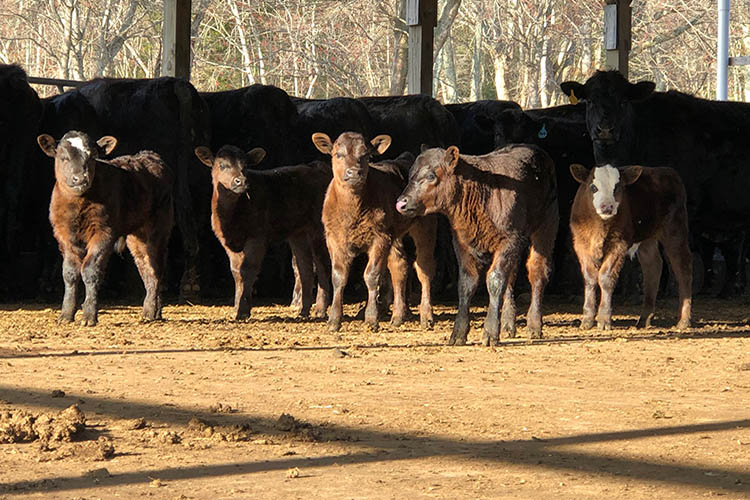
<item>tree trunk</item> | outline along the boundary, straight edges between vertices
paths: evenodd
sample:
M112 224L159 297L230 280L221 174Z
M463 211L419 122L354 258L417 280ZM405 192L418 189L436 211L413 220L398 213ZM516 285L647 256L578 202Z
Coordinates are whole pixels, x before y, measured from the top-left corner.
M472 46L473 50L472 57L471 84L470 91L470 100L475 101L481 99L481 92L482 70L481 64L482 46L482 18L478 14L477 17L474 28L474 38Z

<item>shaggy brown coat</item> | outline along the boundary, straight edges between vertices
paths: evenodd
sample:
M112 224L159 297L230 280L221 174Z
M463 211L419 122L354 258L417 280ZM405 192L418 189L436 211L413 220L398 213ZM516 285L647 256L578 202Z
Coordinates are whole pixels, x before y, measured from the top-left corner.
M196 148L195 153L204 164L211 167L213 187L211 225L216 236L226 251L235 283L234 319L245 319L251 315L252 290L269 244L286 241L290 244L299 272L302 295L301 316L308 316L312 305L315 274L317 270L318 288L315 314L321 316L325 314L330 296L329 263L320 219L325 191L331 178L331 168L323 161L259 171L247 169L259 164L265 156L264 149L256 148L246 153L236 146L222 146L215 156L207 147Z
M63 275L65 289L60 322L72 322L75 316L77 283L80 277L85 285L86 297L82 305L83 325L92 326L97 323L97 294L105 272L107 262L116 243L123 237L134 259L146 290L143 306L143 317L147 320L161 319L161 300L159 294L167 259L167 246L174 220L172 196L173 174L157 154L150 150L105 161L102 157L113 150L117 142L114 137L105 136L95 142L82 132L70 131L57 143L50 135L40 135L37 141L44 152L55 159L55 182L50 203L50 221L63 258Z
M320 151L332 155L333 178L327 190L322 217L332 268L333 298L329 316L329 328L334 331L341 327L343 293L352 260L360 253L368 253L368 262L364 274L368 297L364 321L375 329L378 323L377 288L386 263L391 275L394 297L391 323L401 325L407 312L405 285L408 268L401 237L408 232L414 241L417 253L415 267L422 290L420 306L420 323L425 329L433 324L430 283L435 270L434 251L437 225L434 218L412 218L401 215L395 209L395 201L406 182L406 174L414 156L407 152L393 160L370 164L369 160L372 155L384 152L390 146L390 136L380 135L368 143L360 133L344 132L333 143L327 135L320 133L313 134L313 141Z
M626 255L636 252L642 269L644 298L643 307L637 327L649 327L652 321L662 268L662 258L657 244L661 243L677 280L680 300L680 317L677 328L689 328L691 320L692 258L688 243L688 217L686 205L686 191L678 173L671 168L631 166L620 169L619 181L614 188L614 198L617 207L607 205L606 210L615 213L605 220L598 214L594 202L594 194L598 189L593 184L596 168L590 170L574 163L570 168L572 175L580 184L573 203L570 222L574 248L579 260L584 280L585 295L581 328L586 329L593 327L596 307L596 286L601 288L601 296L597 317L598 328L611 329L612 294Z
M454 232L454 246L459 266L459 307L449 344L465 345L469 328L469 305L477 286L481 268L489 265L486 280L490 300L484 327L484 345L497 344L499 337L498 314L503 293L501 327L511 336L515 336L515 306L513 290L519 260L525 248L530 245L527 267L532 290L531 302L527 316L527 326L530 338L541 337L541 304L543 292L551 271L551 260L558 223L557 193L554 165L549 155L536 146L515 145L481 156L460 155L457 147L430 149L422 152L411 169L408 185L398 200L397 209L407 215L442 213L449 219Z

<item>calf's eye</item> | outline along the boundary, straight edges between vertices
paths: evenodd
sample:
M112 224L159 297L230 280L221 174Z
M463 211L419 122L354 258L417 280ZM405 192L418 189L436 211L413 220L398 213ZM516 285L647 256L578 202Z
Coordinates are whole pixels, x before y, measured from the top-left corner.
M594 193L598 192L598 189L596 185L592 184L591 183L590 188L591 192Z
M431 182L437 180L437 176L433 172L429 172L427 176L427 180Z

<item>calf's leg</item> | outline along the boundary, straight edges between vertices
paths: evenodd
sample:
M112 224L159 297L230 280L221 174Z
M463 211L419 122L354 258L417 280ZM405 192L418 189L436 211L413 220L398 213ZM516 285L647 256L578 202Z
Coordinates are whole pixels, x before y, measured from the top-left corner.
M435 255L434 255L437 233L437 219L434 215L423 218L415 223L410 230L409 233L415 244L416 256L415 269L421 285L420 316L420 325L423 329L432 328L434 324L433 314L431 302L431 286L435 271Z
M329 310L328 323L329 330L334 332L340 330L343 313L343 294L344 288L347 282L352 259L353 257L346 248L339 248L334 245L329 244L329 251L332 269L331 276L333 291L333 295L331 305Z
M642 270L644 299L641 314L636 325L639 328L649 328L655 313L655 306L662 269L662 258L659 252L657 239L650 239L642 242L638 248L637 254Z
M143 304L142 316L146 320L150 321L159 318L161 314L161 305L159 299L159 277L161 268L160 257L159 253L154 242L149 243L137 235L127 235L126 242L128 247L133 257L146 291L146 295Z
M504 255L500 252L496 252L493 257L493 260L486 274L486 282L489 298L488 309L484 323L483 336L483 345L488 346L490 345L497 346L499 341L499 318L500 298L506 286L508 276L504 268Z
M230 267L235 283L234 318L237 320L243 320L249 318L251 314L252 295L253 287L263 259L266 249L266 242L259 239L250 239L245 244L242 252L233 252L227 249L227 253L230 263Z
M80 276L81 264L77 255L70 251L64 255L62 266L62 274L65 288L63 301L60 315L58 319L58 323L69 323L73 322L77 303L77 287Z
M527 315L527 330L529 338L542 338L542 318L541 307L545 289L549 281L552 270L552 262L555 242L558 226L557 207L555 206L552 213L543 226L531 235L529 254L526 264L531 290L531 299Z
M574 238L574 249L578 258L579 263L584 282L584 301L580 328L585 330L593 328L596 306L596 291L598 276L598 268L595 262L589 255L589 250L583 240Z
M458 286L459 304L451 336L449 340L449 345L465 345L470 325L469 318L469 306L478 284L478 271L477 264L473 257L462 249L456 242L454 237L454 247L457 256L459 271Z
M407 260L404 254L403 244L401 240L395 240L392 245L387 260L387 265L391 278L393 293L392 315L391 324L394 326L400 326L404 321L407 314L406 295L406 283L408 268Z
M685 228L671 238L666 238L661 241L664 246L666 256L675 275L678 286L680 309L680 318L677 324L677 329L685 329L691 327L692 301L692 266L693 262L687 239L687 229Z
M500 319L500 329L502 333L507 335L508 338L514 338L516 334L516 307L514 295L514 290L517 273L517 264L514 263L508 271L508 278L506 282L503 297L503 301Z
M382 240L375 240L368 251L368 263L364 272L364 278L366 286L368 290L368 297L365 312L365 323L375 330L378 328L378 307L377 303L378 287L387 259L391 247L390 242Z
M328 308L330 304L332 291L331 288L331 264L329 255L325 245L325 240L322 236L311 236L311 246L313 253L314 268L317 280L317 291L315 304L315 308L313 312L313 317L320 318L325 317Z
M95 326L98 321L98 292L102 281L103 281L107 263L113 247L113 242L108 236L96 234L89 242L87 246L87 254L82 264L81 276L85 287L86 295L82 307L83 316L82 321L82 326Z
M308 246L307 238L305 236L296 238L290 238L289 242L293 256L293 264L296 263L295 280L295 289L296 287L296 280L299 279L301 294L301 302L299 310L299 317L308 317L312 303L314 276L312 254Z
M626 253L626 249L624 244L616 244L610 249L610 253L606 255L599 270L598 279L601 292L601 297L597 317L597 325L599 329L607 330L611 330L612 302L612 296Z

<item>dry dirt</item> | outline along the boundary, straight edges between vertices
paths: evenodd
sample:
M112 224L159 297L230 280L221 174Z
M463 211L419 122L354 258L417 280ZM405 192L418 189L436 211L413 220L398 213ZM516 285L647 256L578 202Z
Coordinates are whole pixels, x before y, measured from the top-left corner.
M659 302L664 320L651 330L634 330L636 307L616 306L616 330L580 332L576 328L579 307L554 298L546 302L545 339L529 343L522 337L493 348L480 347L483 306L474 307L469 347L446 347L455 311L454 305L440 306L435 331L420 331L416 320L394 329L386 323L375 333L351 318L359 304L348 305L341 333L329 333L324 322L297 321L286 306L255 307L250 322L228 322L229 306L166 306L163 323L141 324L138 307L105 305L97 327L56 326L57 306L0 305L0 498L127 498L204 499L239 498L436 498L631 499L750 498L750 311L745 298L730 302L697 298L695 304L696 329L679 332L667 328L677 319L675 301ZM53 422L73 404L82 411L85 425L60 439L40 439L9 429L8 421Z

